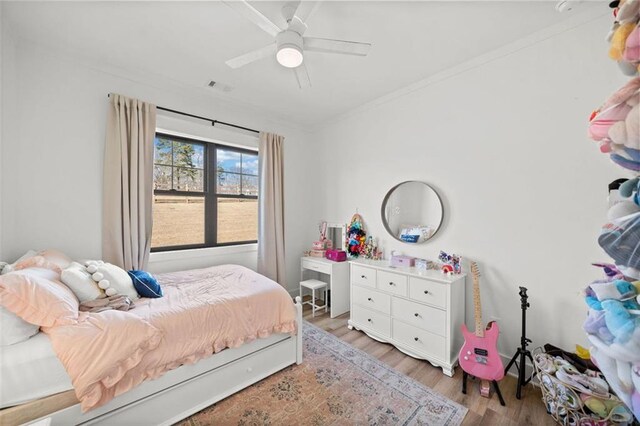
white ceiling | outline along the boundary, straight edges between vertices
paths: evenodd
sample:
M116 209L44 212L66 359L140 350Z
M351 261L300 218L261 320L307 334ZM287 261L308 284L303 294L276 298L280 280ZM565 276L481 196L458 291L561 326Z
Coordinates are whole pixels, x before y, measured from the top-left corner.
M278 65L274 58L268 58L236 70L226 67L225 60L271 43L273 39L225 5L217 2L48 2L5 2L3 12L23 38L121 68L150 73L207 91L206 82L214 80L234 86L232 93L210 93L254 106L301 125L320 123L374 99L566 19L569 15L556 13L553 1L505 1L495 2L429 1L415 2L387 1L327 1L308 21L308 36L370 42L374 44L367 58L309 52L304 56L312 83L309 89L299 89L293 72ZM258 2L251 3L277 24L285 25L279 10L285 2Z

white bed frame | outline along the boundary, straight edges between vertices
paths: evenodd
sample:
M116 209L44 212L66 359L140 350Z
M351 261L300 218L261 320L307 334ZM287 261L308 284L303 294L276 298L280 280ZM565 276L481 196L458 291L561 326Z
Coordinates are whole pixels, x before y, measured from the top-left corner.
M302 307L300 297L295 297L295 304L298 327L296 335L284 334L276 334L264 339L258 339L235 349L227 349L192 365L184 365L167 373L158 379L146 382L128 392L117 397L104 406L83 414L79 403L52 413L28 423L32 424L40 422L45 425L50 418L51 425L94 425L98 424L147 425L171 425L291 365L302 363Z

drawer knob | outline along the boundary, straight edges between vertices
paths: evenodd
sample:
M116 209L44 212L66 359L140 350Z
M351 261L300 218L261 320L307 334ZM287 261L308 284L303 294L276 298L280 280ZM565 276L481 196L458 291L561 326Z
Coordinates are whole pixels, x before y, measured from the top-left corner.
M368 278L364 275L361 275L361 278L366 279Z
M370 297L366 300L371 301L372 301L372 297L371 299Z
M253 371L252 367L249 367L245 370L249 373L251 373Z
M389 282L389 285L394 286L392 285L396 285L392 282Z
M416 342L420 339L418 337L414 337L414 339Z
M424 294L428 294L430 292L428 290L424 290Z
M415 317L419 317L419 314L417 313L414 314Z
M372 322L372 318L371 320L370 318L366 321L371 322Z

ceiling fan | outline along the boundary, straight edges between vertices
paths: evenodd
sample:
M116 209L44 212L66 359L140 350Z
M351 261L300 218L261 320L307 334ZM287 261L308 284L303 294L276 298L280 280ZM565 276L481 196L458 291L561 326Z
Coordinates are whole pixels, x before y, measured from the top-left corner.
M223 2L275 38L275 42L258 49L226 61L227 66L235 69L275 54L277 62L283 66L294 70L300 88L311 87L309 76L304 61L304 52L311 51L361 56L366 56L372 44L358 42L308 37L303 37L307 27L306 22L319 6L321 1L297 1L287 2L282 9L282 14L288 24L286 28L282 28L274 23L244 0L239 1L223 0Z

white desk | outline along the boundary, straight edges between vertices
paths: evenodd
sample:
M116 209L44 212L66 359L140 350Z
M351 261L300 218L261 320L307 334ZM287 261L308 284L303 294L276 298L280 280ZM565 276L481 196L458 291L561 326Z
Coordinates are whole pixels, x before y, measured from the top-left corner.
M330 291L330 317L333 318L349 311L350 307L349 262L334 262L323 258L309 257L301 257L301 280L309 279L311 275L315 278L328 283L328 288Z

